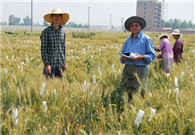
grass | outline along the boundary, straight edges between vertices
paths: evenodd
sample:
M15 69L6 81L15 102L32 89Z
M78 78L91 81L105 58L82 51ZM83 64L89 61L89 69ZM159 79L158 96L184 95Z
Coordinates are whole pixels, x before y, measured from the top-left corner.
M119 53L123 43L130 33L117 33L95 32L95 36L88 38L72 38L72 32L66 32L66 52L67 70L64 72L62 80L57 79L47 80L42 76L43 64L41 58L39 34L42 32L38 31L33 33L21 31L16 32L1 32L1 134L95 134L183 134L190 135L195 133L195 108L194 87L195 89L194 77L195 71L194 66L195 62L194 57L194 35L183 34L184 44L184 54L185 60L181 63L176 65L170 69L171 73L168 77L162 70L161 65L161 61L156 59L150 65L150 69L148 77L149 85L143 100L138 92L133 97L132 107L127 102L127 93L121 92L120 87L121 76L124 65L120 64L120 57ZM135 122L139 109L146 111L138 128ZM160 33L145 33L153 39L155 45L159 45L157 38ZM13 107L18 109L18 124L15 126L15 119L12 114ZM175 85L175 76L179 79L179 91L178 98L174 91L177 87ZM156 113L149 123L150 108L156 109ZM43 81L46 85L44 96L40 95L41 88ZM42 101L46 101L48 110L45 112ZM181 75L181 71L185 72L184 81L182 81ZM92 75L96 75L96 83L93 84ZM26 60L26 53L29 60L29 64ZM103 74L99 74L98 66ZM172 46L175 40L171 39ZM6 68L8 73L3 72ZM114 64L114 70L111 68ZM149 96L151 92L153 96Z

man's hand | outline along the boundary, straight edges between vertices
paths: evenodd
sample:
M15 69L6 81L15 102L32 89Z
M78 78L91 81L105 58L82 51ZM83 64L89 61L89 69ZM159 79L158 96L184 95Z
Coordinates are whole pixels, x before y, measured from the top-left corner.
M137 53L136 54L135 52L136 56L135 58L131 58L131 59L136 61L141 60L145 60L145 57Z
M125 62L128 58L124 56L122 56L121 60L122 58L122 62L123 60Z
M50 76L51 72L51 66L49 65L47 65L45 69L45 70Z

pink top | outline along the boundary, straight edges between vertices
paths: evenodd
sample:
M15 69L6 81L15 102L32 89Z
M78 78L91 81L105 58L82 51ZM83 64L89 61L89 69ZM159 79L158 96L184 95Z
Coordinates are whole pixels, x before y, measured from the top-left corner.
M161 54L156 57L158 58L162 58L162 55L165 53L171 53L169 54L173 55L172 47L171 44L167 38L166 38L162 40L160 45L159 48L160 50L161 48L162 53ZM158 47L154 47L155 49Z

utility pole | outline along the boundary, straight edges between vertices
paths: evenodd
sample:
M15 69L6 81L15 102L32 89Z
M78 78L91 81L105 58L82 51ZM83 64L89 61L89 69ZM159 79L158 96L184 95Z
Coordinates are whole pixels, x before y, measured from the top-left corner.
M88 8L88 32L90 28L90 5Z
M123 27L123 19L125 18L121 18L121 26L122 32L124 30Z
M33 0L31 0L31 33L33 30Z
M110 33L111 31L112 27L111 24L112 26L111 20L112 22L112 13L110 16Z

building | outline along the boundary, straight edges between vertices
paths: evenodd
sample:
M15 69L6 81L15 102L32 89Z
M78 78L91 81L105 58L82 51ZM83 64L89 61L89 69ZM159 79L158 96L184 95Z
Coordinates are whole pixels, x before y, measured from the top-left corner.
M161 11L162 3L157 0L137 0L137 6L136 15L144 18L145 19L147 24L145 29L148 30L156 30L161 29Z

